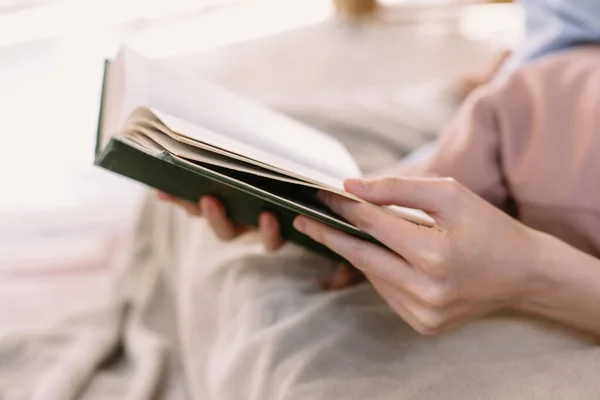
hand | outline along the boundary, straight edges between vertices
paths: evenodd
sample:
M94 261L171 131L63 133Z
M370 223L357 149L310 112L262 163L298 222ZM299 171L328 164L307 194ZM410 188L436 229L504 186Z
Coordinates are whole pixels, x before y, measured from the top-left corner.
M297 217L294 223L296 228L346 258L349 262L362 271L395 312L421 334L429 335L489 312L518 303L523 297L532 293L543 281L537 268L538 246L534 236L537 232L530 229L500 211L453 180L438 178L386 178L372 181L346 180L346 190L374 204L385 205L392 204L426 210L437 222L434 228L423 227L401 219L383 208L371 204L355 202L332 194L320 193L321 200L337 213L384 244L388 249L366 242L305 217Z
M175 197L162 192L158 192L158 198L165 201L168 201L181 207L191 216L204 216L214 232L221 240L228 241L254 229L249 226L236 225L227 217L225 208L217 199L211 196L203 196L198 203L189 202ZM283 246L284 242L280 234L280 229L278 220L272 213L264 212L259 217L259 231L266 251L274 251Z

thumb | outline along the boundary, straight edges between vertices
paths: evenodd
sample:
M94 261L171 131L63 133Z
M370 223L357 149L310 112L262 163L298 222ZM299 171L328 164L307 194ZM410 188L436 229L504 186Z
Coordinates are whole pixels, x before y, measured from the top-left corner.
M394 205L411 208L419 209L431 213L442 213L453 201L452 194L453 186L459 186L453 179L445 178L401 178L387 177L369 180L351 179L346 180L344 184L347 191L371 203L379 205Z

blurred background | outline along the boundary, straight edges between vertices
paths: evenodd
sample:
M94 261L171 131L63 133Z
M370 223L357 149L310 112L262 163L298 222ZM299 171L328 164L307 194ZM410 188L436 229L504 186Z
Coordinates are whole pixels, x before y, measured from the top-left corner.
M380 167L434 139L465 96L480 81L485 80L504 53L518 43L522 29L521 11L516 4L450 0L382 0L378 2L359 0L0 0L0 138L3 150L0 159L0 327L21 325L63 310L108 282L110 261L134 219L144 188L92 166L104 59L112 57L123 43L150 57L166 58L255 100L342 138L366 171ZM369 136L370 142L353 140L357 134ZM385 144L376 148L364 143Z

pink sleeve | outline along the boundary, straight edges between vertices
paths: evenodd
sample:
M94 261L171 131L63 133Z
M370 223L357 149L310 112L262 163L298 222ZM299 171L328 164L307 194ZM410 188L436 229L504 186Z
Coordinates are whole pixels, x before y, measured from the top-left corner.
M498 121L497 103L498 89L490 86L478 90L467 99L452 122L443 133L437 143L433 154L424 167L422 173L454 178L482 197L495 204L499 205L505 201L507 192L503 181L500 160L500 125Z
M600 46L586 46L549 57L542 61L520 68L505 80L482 88L469 98L438 142L433 155L425 164L410 171L411 175L434 174L453 177L477 193L498 206L504 206L509 195L519 219L529 226L552 234L595 256L600 256L600 188L599 181L600 159Z

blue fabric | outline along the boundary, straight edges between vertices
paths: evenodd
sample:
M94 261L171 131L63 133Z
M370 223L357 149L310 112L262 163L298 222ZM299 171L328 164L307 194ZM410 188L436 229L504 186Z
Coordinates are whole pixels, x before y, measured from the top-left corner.
M600 43L600 0L519 0L525 12L525 39L505 67L506 70L511 70L525 63L537 60L545 56L574 46L583 44Z

